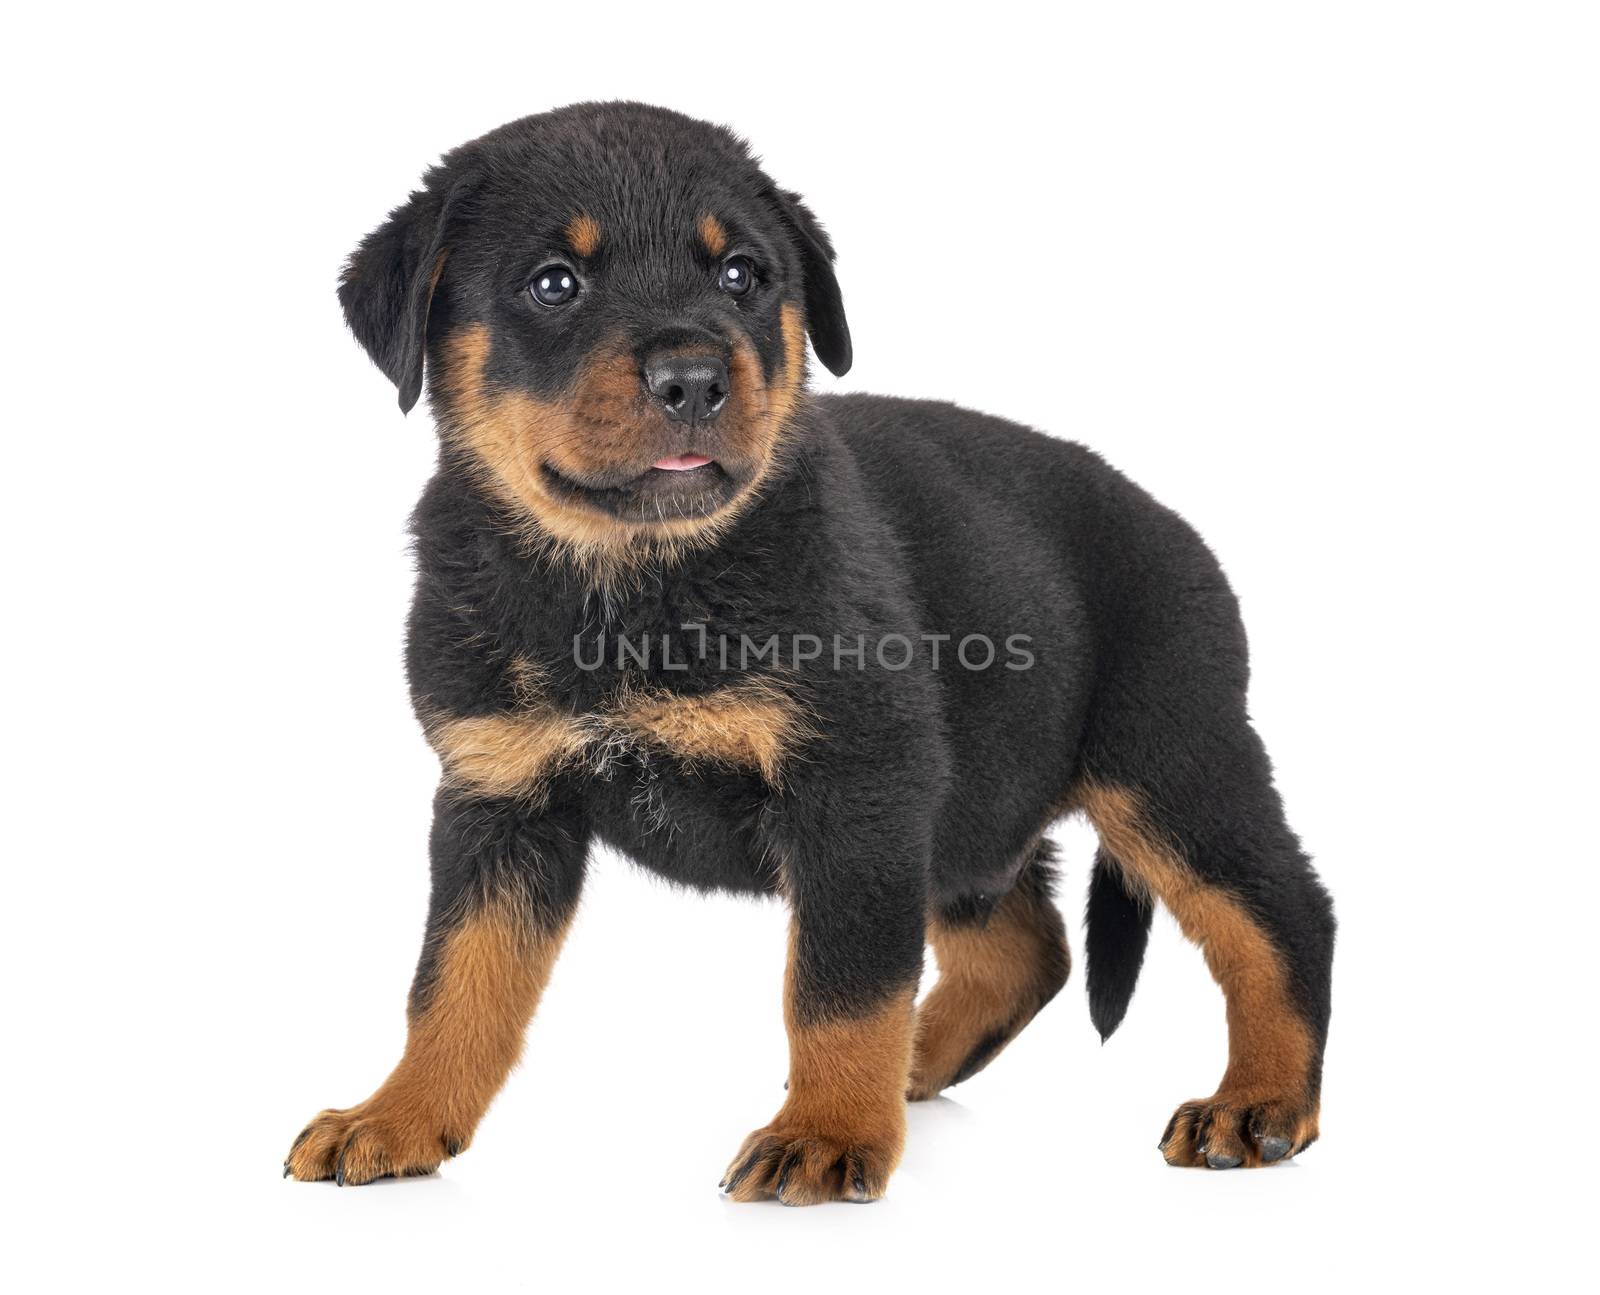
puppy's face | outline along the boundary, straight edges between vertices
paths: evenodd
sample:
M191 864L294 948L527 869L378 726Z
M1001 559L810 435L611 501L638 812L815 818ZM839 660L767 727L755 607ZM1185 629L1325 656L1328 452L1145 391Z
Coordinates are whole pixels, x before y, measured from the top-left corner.
M352 329L398 386L405 410L417 401L426 359L430 397L451 454L545 536L590 557L708 534L748 501L774 466L805 380L805 339L808 328L819 358L837 374L850 367L850 342L827 240L807 208L761 173L740 141L722 129L640 104L582 105L513 123L453 152L352 258L340 291Z

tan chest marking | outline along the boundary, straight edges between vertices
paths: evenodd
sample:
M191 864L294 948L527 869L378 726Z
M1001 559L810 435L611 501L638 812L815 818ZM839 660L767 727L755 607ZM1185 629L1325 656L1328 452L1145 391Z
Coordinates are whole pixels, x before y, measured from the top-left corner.
M667 752L689 764L708 764L755 770L773 787L780 784L784 763L803 740L814 735L802 709L780 684L765 681L743 684L694 697L678 697L664 693L643 693L624 698L608 715L605 723L615 732Z
M577 761L591 740L582 723L543 705L512 714L434 719L426 725L429 740L442 762L446 785L491 796L513 796L537 791L558 770Z
M442 760L447 784L489 796L535 795L558 771L629 748L663 752L691 765L710 765L755 771L771 786L780 785L785 764L814 732L802 707L782 684L769 680L748 681L693 698L661 692L624 693L599 712L573 717L534 699L513 714L430 719L426 726L430 742Z

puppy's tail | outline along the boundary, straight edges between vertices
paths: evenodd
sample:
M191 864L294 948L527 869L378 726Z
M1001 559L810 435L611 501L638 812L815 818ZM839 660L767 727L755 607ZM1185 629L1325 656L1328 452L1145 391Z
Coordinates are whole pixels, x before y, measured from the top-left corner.
M1104 1042L1123 1020L1136 985L1148 942L1154 909L1148 897L1129 893L1118 865L1101 850L1097 853L1090 884L1086 926L1087 979L1091 1019Z

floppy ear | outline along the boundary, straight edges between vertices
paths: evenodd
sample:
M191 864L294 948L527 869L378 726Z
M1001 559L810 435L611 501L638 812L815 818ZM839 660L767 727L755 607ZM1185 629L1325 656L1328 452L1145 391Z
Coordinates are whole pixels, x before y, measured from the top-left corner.
M772 192L780 210L793 231L801 254L807 324L813 347L819 359L836 376L843 376L852 366L852 345L839 287L833 268L835 256L832 244L822 226L797 193L775 188Z
M349 326L372 360L398 388L401 411L409 414L422 390L427 318L437 277L447 251L446 234L454 208L469 186L464 179L443 195L433 188L420 189L363 240L346 264L337 292Z

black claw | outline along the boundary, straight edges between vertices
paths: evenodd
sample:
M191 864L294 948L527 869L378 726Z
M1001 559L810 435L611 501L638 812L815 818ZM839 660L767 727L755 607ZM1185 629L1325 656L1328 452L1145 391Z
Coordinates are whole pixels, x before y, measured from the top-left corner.
M1172 1140L1175 1135L1179 1114L1175 1113L1166 1127L1158 1144L1158 1150L1164 1151Z
M783 1203L783 1195L790 1173L798 1162L799 1157L796 1153L791 1151L781 1162L774 1189L774 1194L781 1203Z
M764 1148L759 1148L747 1158L745 1163L726 1180L724 1191L731 1194L752 1170L763 1153Z
M1257 1138L1261 1151L1264 1163L1271 1164L1283 1159L1289 1152L1291 1145L1289 1139L1273 1136Z
M446 1152L449 1157L454 1158L461 1154L462 1146L460 1139L451 1139L446 1144Z
M1216 1155L1207 1153L1205 1158L1209 1169L1231 1169L1239 1167L1242 1163L1242 1157L1234 1155Z
M286 1161L283 1165L283 1177L285 1178L289 1177L292 1171L288 1162Z

